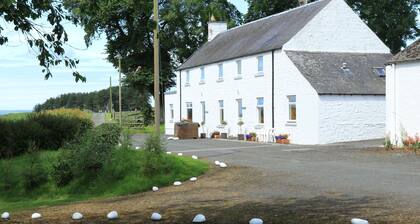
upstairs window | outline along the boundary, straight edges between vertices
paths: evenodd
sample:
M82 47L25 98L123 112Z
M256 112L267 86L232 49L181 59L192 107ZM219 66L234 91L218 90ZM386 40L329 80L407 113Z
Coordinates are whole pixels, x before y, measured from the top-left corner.
M223 75L224 77L223 70L223 64L219 64L218 66L219 76L219 80L223 80Z
M296 110L296 95L290 95L289 97L288 95L289 107L289 121L295 122L296 120L297 115Z
M241 60L237 60L236 62L237 66L237 75L239 78L242 74L242 65Z
M258 119L258 123L263 124L264 122L264 98L260 97L261 98L257 98L257 107Z
M184 85L188 85L186 86L190 85L190 72L188 69L186 72L186 84Z
M261 73L262 73L264 69L264 65L263 56L259 56L257 57L258 65L258 72Z
M220 124L223 124L224 122L224 102L223 100L219 100L219 120Z
M201 76L200 74L200 80L202 83L205 82L205 72L204 67L202 67L200 68L200 72Z
M191 102L187 102L186 104L187 114L187 120L192 121L193 119L193 111L192 104Z

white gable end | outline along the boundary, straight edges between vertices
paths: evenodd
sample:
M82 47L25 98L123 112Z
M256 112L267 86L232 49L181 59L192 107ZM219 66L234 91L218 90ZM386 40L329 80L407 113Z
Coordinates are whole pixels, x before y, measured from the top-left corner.
M333 52L348 52L371 53L390 53L389 49L363 21L359 17L347 4L344 0L333 0L320 12L301 30L287 43L283 47L284 50L310 51Z

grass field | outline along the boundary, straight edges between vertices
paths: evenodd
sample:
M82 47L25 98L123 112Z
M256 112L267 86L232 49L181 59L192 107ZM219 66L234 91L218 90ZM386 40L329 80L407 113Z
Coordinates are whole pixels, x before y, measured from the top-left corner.
M4 181L4 178L10 178L17 183L13 188L8 190L0 189L0 211L14 211L32 208L42 206L48 206L96 198L105 198L136 193L149 190L154 186L164 186L172 184L176 180L186 180L193 176L199 176L208 170L208 164L202 161L189 158L167 155L163 155L165 163L170 167L169 172L151 176L153 177L143 175L141 169L141 164L144 160L144 152L132 150L114 150L112 157L115 162L111 163L115 172L123 173L125 177L111 183L105 177L99 176L95 181L88 185L82 187L71 185L61 188L56 186L54 182L50 179L38 189L29 193L25 192L23 185L21 184L23 177L23 173L27 163L28 155L19 156L9 160L0 160L0 181ZM43 151L38 153L42 165L48 172L52 172L53 163L58 155L58 151Z
M12 113L4 115L2 115L1 114L0 119L9 120L21 120L26 118L30 113L31 112L22 112L20 113Z

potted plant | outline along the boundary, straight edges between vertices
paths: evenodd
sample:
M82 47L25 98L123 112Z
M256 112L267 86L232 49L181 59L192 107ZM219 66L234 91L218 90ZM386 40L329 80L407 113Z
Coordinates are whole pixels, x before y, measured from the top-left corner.
M289 144L290 142L288 138L289 137L288 134L281 134L277 136L276 137L276 143L283 144Z
M246 140L249 141L256 141L256 133L254 132L250 132L250 133L246 135Z
M202 129L202 133L200 133L200 138L202 139L206 138L206 134L204 130L205 121L202 121L201 124Z
M220 132L216 131L211 134L211 138L215 138L216 139L220 138Z
M239 140L244 140L244 134L242 134L242 130L241 126L242 127L244 123L242 120L239 120L237 124L239 127L238 141Z
M222 139L227 139L228 134L226 132L222 132L220 136ZM227 124L227 122L226 121L222 121L221 124L221 126L222 124L224 128Z

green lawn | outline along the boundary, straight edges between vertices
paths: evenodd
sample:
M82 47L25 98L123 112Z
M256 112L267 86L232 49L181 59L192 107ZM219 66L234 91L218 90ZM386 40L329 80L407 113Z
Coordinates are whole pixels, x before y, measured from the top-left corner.
M9 120L21 120L26 118L30 113L31 112L22 112L20 113L12 113L0 116L0 119Z
M64 187L57 187L51 179L50 179L38 189L30 192L25 192L22 182L24 170L27 164L28 155L19 156L9 160L0 160L0 184L7 178L12 181L16 182L11 189L6 190L0 185L0 211L14 211L32 208L42 206L48 206L96 198L105 198L136 193L149 190L154 186L166 186L171 184L176 180L184 181L193 176L199 176L209 169L208 163L198 160L194 160L190 158L169 155L163 154L163 160L169 171L152 177L143 175L141 163L144 161L144 152L131 150L113 150L112 160L116 162L111 163L113 167L112 170L118 175L124 177L110 183L108 179L100 176L89 185L76 187L71 184ZM45 169L51 173L53 163L58 155L58 151L43 151L39 153L40 159Z

